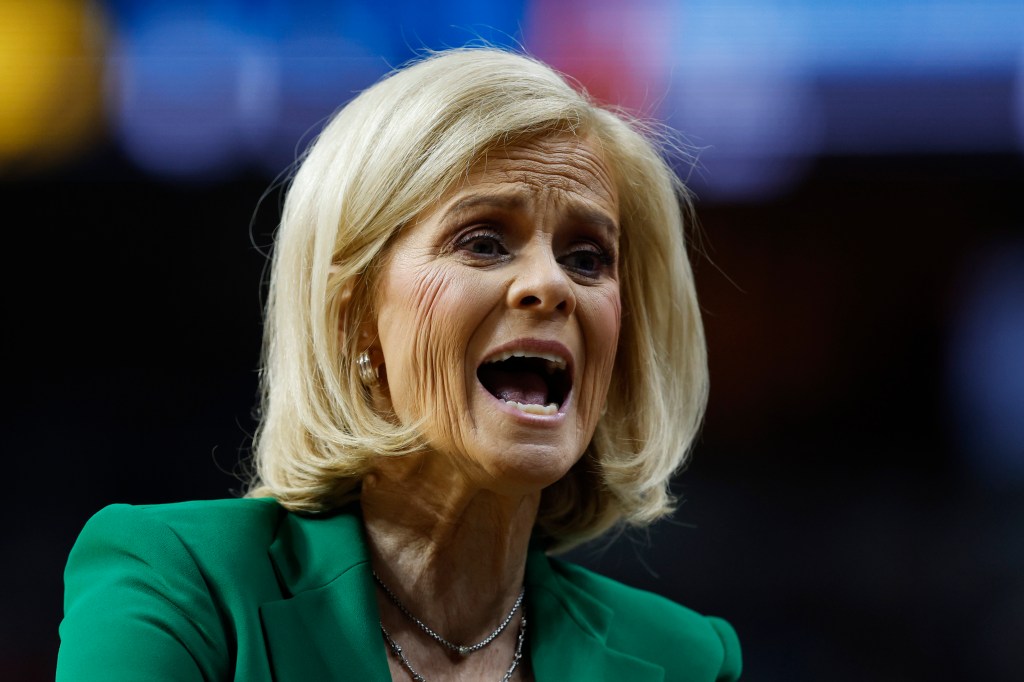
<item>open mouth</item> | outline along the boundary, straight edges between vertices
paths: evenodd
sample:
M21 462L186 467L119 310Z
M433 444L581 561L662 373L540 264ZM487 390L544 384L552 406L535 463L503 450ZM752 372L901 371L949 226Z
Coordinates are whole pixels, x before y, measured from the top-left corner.
M491 357L477 369L477 377L484 388L496 398L526 413L544 415L554 415L564 403L571 391L572 379L565 360L554 355L525 351L509 351Z

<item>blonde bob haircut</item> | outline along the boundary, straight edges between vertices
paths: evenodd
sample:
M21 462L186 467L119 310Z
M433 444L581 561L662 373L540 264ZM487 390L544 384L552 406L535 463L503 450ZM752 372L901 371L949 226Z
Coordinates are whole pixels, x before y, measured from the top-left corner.
M621 524L643 526L672 511L669 478L681 468L699 428L707 398L706 348L693 278L684 243L684 218L691 214L687 191L666 161L667 137L626 115L600 107L546 65L523 55L492 48L464 48L431 54L389 74L337 112L305 154L287 192L273 254L264 335L261 418L254 448L254 470L247 496L272 496L290 511L324 513L358 498L362 478L372 469L376 458L409 455L425 447L416 425L403 425L376 410L359 377L355 358L369 344L353 331L372 316L379 266L396 234L461 181L479 158L496 148L551 135L576 134L599 147L617 182L621 208L620 279L622 326L605 412L583 457L563 478L543 491L536 531L551 552L563 550Z

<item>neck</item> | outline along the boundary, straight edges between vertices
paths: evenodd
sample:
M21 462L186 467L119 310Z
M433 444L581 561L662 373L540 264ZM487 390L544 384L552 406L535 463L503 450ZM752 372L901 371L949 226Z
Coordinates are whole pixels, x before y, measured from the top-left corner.
M540 493L510 496L483 489L456 472L436 464L442 457L425 455L388 462L363 482L361 497L363 516L375 571L413 614L452 641L471 644L490 634L514 603L522 587L529 541L538 509Z

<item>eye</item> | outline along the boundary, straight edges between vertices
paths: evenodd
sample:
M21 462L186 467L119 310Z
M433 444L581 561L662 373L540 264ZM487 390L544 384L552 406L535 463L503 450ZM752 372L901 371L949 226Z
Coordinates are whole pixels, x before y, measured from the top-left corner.
M455 244L455 249L473 259L482 260L488 260L499 259L509 254L500 234L491 230L475 230L459 238Z
M559 263L572 272L587 278L597 279L611 270L615 261L613 257L595 244L585 243L576 245L573 250L559 258Z

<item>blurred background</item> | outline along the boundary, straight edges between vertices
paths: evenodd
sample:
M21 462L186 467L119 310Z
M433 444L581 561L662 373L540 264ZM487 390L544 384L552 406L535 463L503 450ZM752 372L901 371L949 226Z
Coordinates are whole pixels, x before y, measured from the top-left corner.
M690 467L674 484L683 504L671 522L573 552L573 559L732 622L743 639L747 681L1020 680L1024 656L1024 2L900 0L530 0L508 1L0 0L0 189L6 342L1 441L11 513L0 577L8 591L0 619L0 679L52 680L66 556L85 519L109 502L149 503L236 495L254 424L261 280L280 207L282 174L338 105L421 50L479 42L521 47L568 74L601 100L662 121L681 132L695 159L678 167L698 197L692 247L710 348L712 391L707 422Z

